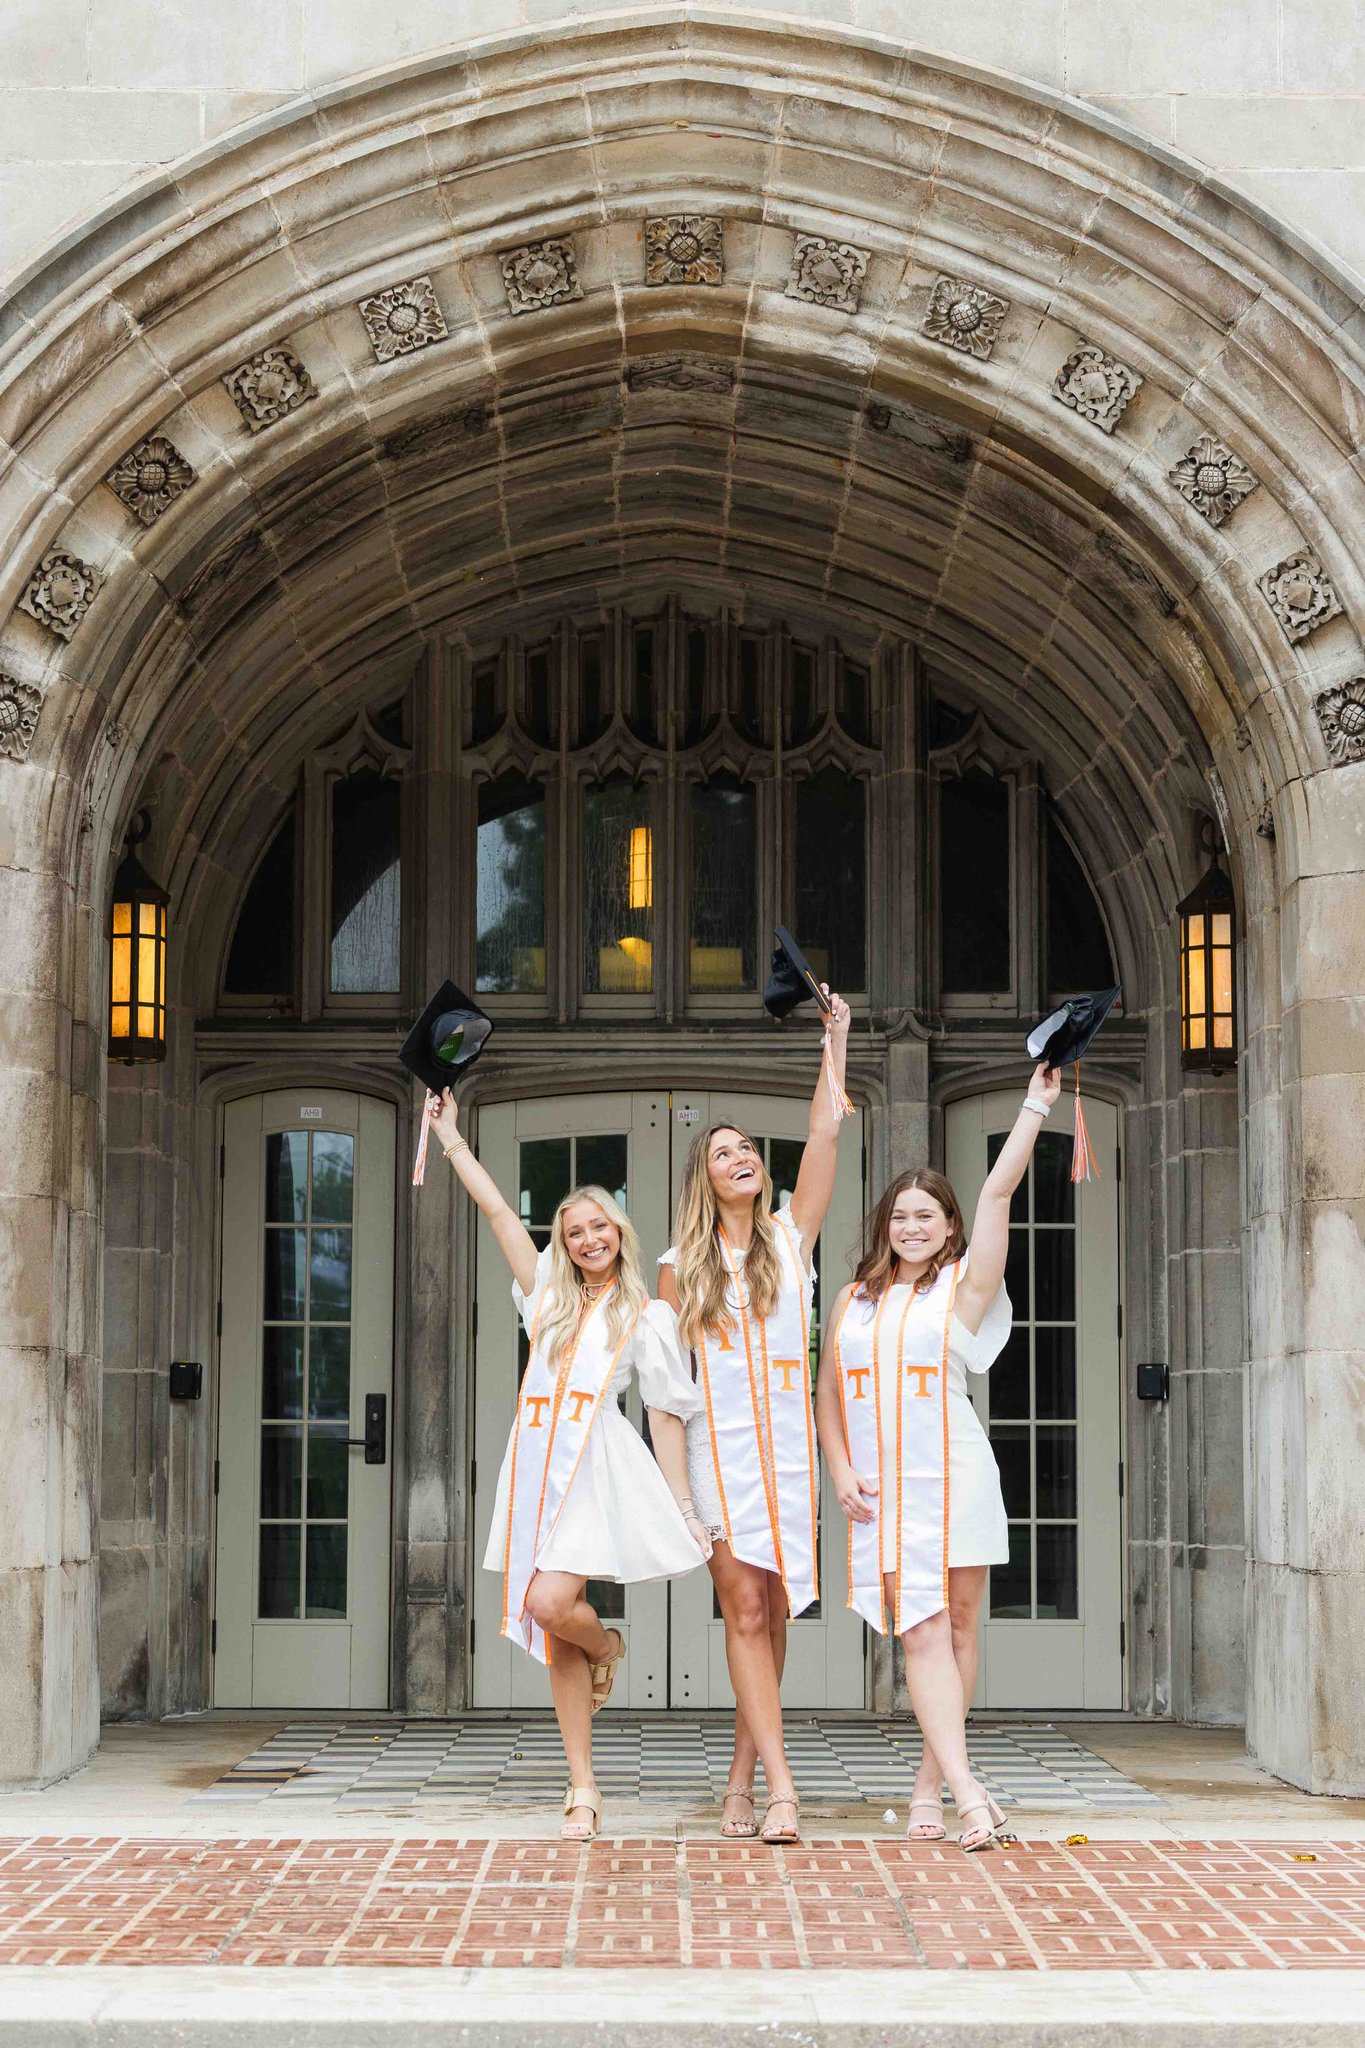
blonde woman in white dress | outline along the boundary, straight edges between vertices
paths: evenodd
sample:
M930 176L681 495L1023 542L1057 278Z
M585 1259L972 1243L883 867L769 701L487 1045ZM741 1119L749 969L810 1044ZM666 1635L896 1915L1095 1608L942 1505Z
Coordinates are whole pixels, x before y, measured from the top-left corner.
M725 1624L727 1661L737 1702L734 1751L722 1808L721 1834L749 1838L759 1833L752 1796L756 1761L763 1761L768 1800L761 1837L777 1844L799 1838L799 1804L783 1741L780 1691L788 1623L817 1597L818 1465L811 1406L808 1343L815 1277L811 1254L833 1196L850 1012L842 998L827 991L826 1045L811 1107L809 1131L790 1204L773 1214L771 1181L754 1138L729 1124L712 1125L693 1140L684 1172L674 1244L661 1260L660 1296L679 1312L679 1338L692 1352L704 1404L687 1425L688 1468L695 1510L712 1547L709 1561Z
M1008 1561L1008 1533L998 1467L968 1395L966 1373L986 1371L1008 1339L1013 1315L1003 1286L1012 1196L1024 1178L1041 1124L1060 1093L1060 1071L1039 1065L1016 1122L980 1192L969 1246L960 1207L949 1181L929 1169L903 1173L890 1183L868 1222L864 1253L853 1282L840 1291L824 1337L816 1405L821 1447L841 1506L849 1519L849 1604L882 1634L890 1627L902 1637L910 1698L923 1735L923 1756L912 1795L908 1833L913 1840L943 1838L941 1787L946 1778L962 1824L961 1846L968 1852L991 1848L1004 1817L970 1772L964 1726L976 1680L978 1617L989 1566Z
M431 1131L490 1227L513 1275L513 1294L532 1348L499 1478L484 1566L503 1575L503 1634L549 1667L552 1695L569 1769L563 1838L584 1841L600 1830L600 1802L592 1767L591 1717L605 1704L627 1644L620 1629L604 1627L584 1592L589 1577L629 1584L684 1574L700 1563L711 1547L689 1501L684 1426L702 1403L678 1343L673 1311L648 1297L638 1240L629 1219L606 1190L593 1184L573 1189L556 1208L548 1245L539 1254L531 1235L459 1132L456 1104L448 1088L431 1118ZM617 1404L634 1373L649 1415L654 1457Z

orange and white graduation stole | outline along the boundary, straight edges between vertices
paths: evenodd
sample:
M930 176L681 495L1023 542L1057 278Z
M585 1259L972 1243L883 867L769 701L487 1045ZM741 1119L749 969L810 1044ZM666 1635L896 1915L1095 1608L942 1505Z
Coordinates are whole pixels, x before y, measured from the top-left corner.
M849 1605L880 1633L886 1633L882 1561L882 1516L896 1515L894 1630L898 1634L948 1605L949 1453L947 1380L951 1320L962 1260L940 1272L927 1292L913 1291L893 1308L890 1288L876 1304L860 1293L848 1296L834 1334L834 1357L848 1459L857 1474L877 1477L878 1491L871 1521L849 1523ZM894 1469L886 1472L882 1452L884 1418L894 1426Z
M634 1326L613 1347L608 1336L604 1308L614 1289L614 1281L591 1307L578 1331L553 1363L537 1339L549 1291L542 1296L531 1331L531 1357L522 1383L513 1433L513 1457L503 1575L503 1613L501 1633L546 1665L552 1660L545 1633L524 1609L540 1548L549 1539L577 1471L607 1387Z
M781 1575L793 1618L814 1602L818 1592L817 1541L818 1476L809 1377L805 1281L797 1235L786 1218L774 1216L781 1278L774 1311L764 1319L751 1312L739 1261L721 1229L719 1242L730 1279L727 1291L733 1318L729 1328L702 1332L696 1352L727 1544L735 1558Z

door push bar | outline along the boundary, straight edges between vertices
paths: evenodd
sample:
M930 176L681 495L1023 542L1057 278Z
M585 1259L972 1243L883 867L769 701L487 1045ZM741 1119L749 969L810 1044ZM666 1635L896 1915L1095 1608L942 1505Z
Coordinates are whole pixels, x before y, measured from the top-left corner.
M346 1445L363 1447L364 1461L367 1465L383 1465L386 1461L386 1427L387 1395L371 1393L365 1396L363 1436L345 1439Z

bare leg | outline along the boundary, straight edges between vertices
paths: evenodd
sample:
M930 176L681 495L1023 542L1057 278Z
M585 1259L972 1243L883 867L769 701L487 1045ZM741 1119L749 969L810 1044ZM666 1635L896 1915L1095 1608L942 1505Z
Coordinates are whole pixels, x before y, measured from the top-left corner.
M903 1636L907 1682L913 1707L927 1745L936 1755L960 1814L983 1803L986 1795L971 1774L965 1742L965 1701L961 1677L953 1653L951 1626L947 1608L906 1630ZM888 1587L888 1597L894 1597L894 1587Z
M709 1564L725 1620L727 1661L740 1713L752 1737L755 1752L762 1761L770 1800L793 1798L795 1790L783 1743L779 1677L769 1613L767 1572L734 1559L726 1542L716 1542Z
M781 1578L776 1573L765 1573L768 1617L768 1631L779 1689L784 1671L787 1642L787 1605L785 1591ZM735 1746L728 1782L732 1785L753 1787L758 1749L741 1708L737 1707L735 1719Z
M611 1656L614 1645L593 1609L584 1597L585 1579L556 1571L537 1573L528 1591L527 1609L547 1633L551 1657L549 1671L553 1702L564 1748L571 1787L594 1787L591 1737L592 1705L590 1664ZM567 1817L567 1826L587 1838L593 1825L591 1810L575 1806Z
M976 1685L979 1659L978 1620L988 1572L986 1565L949 1568L949 1612L953 1651L962 1684L965 1710L969 1712ZM944 1775L939 1761L926 1738L921 1761L912 1794L912 1804L939 1806Z

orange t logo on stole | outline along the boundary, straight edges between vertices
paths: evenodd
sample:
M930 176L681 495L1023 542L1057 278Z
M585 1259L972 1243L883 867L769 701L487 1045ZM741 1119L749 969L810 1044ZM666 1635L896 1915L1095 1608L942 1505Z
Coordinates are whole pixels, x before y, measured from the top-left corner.
M845 1368L846 1378L854 1383L854 1388L851 1398L859 1401L866 1400L866 1382L870 1376L871 1370L870 1366L861 1368Z
M929 1377L937 1377L940 1367L930 1364L907 1363L905 1368L907 1375L918 1375L918 1384L914 1390L916 1398L929 1398L929 1389L926 1382Z
M535 1411L530 1415L529 1427L534 1428L543 1427L543 1410L550 1406L550 1397L527 1396L525 1404L528 1410Z
M570 1389L567 1397L569 1401L575 1404L574 1411L570 1418L571 1422L576 1424L581 1422L584 1408L593 1402L594 1396L591 1391L583 1391Z
M780 1391L785 1392L794 1391L791 1375L801 1369L804 1362L800 1359L772 1359L771 1364L772 1371L780 1371L784 1377Z

